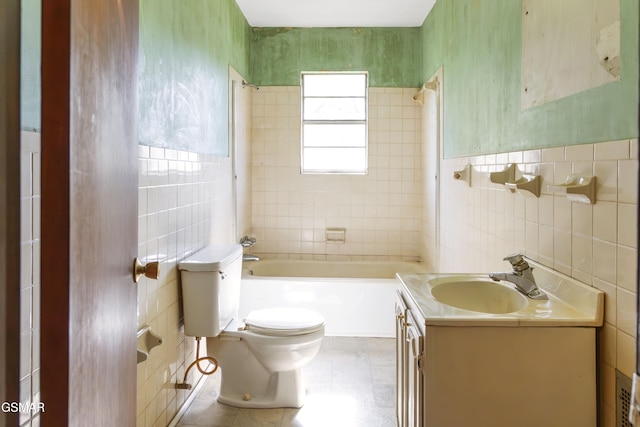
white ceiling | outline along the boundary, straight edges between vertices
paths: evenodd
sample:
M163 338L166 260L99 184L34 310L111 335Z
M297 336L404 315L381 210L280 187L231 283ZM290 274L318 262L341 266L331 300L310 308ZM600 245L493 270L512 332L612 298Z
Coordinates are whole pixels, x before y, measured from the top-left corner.
M414 27L421 26L425 18L437 0L235 0L251 27Z

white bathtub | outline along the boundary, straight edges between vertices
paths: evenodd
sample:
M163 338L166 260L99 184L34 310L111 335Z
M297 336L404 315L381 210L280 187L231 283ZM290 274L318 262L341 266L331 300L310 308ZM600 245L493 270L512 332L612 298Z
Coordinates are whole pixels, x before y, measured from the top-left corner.
M394 311L395 293L398 287L395 277L395 272L419 272L424 270L421 264L404 262L379 262L355 261L351 262L276 260L267 260L246 263L243 272L239 318L246 316L251 310L269 307L294 307L312 309L323 315L326 320L325 335L332 336L395 337L395 316Z

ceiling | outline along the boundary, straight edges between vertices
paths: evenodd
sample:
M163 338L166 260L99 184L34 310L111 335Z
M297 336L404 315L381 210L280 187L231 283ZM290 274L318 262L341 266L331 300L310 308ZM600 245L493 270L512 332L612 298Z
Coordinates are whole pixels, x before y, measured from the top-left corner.
M417 27L422 25L425 18L437 0L235 0L251 27Z

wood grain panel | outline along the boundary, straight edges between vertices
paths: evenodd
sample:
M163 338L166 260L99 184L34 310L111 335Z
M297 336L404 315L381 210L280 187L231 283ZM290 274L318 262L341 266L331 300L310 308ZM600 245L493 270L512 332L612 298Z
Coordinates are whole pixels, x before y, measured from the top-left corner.
M137 248L137 91L138 2L130 0L65 0L52 5L43 1L43 123L42 146L43 179L42 198L42 292L43 296L42 319L42 398L47 405L43 425L72 425L135 426L136 378L136 288L132 281L131 267Z

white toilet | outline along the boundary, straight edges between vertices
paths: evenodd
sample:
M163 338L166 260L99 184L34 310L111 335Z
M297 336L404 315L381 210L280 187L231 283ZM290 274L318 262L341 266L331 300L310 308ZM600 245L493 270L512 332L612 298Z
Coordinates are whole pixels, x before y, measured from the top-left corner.
M285 308L271 308L252 311L243 319L237 319L240 292L242 261L242 247L238 245L211 245L179 263L181 273L185 331L186 336L207 337L207 353L218 361L221 372L221 386L218 402L237 407L258 408L302 407L306 395L302 377L302 367L312 360L319 350L324 333L325 320L321 315L308 310Z

